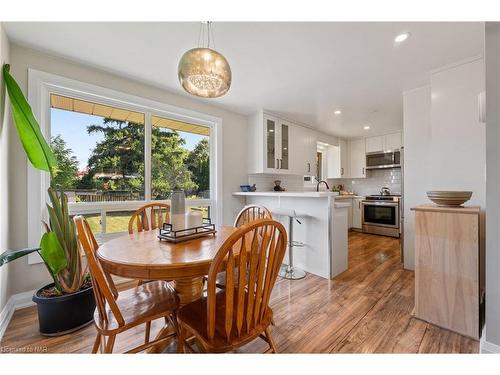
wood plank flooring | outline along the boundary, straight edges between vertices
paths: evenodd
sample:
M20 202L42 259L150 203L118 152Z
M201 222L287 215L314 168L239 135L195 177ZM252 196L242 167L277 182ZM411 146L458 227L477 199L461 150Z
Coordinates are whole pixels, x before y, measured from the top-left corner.
M413 272L403 270L399 260L399 239L350 232L349 237L349 269L331 281L312 275L298 281L278 280L272 295L271 306L274 312L275 325L272 330L279 351L283 353L479 353L478 342L413 318L411 314L414 304L414 277ZM32 307L16 311L0 345L0 352L90 353L96 330L92 325L72 334L54 338L42 337L37 330L36 308ZM143 338L143 327L138 327L134 330L117 337L116 351L119 352L139 343ZM266 345L257 340L236 351L242 353L264 352ZM161 321L153 327L159 329ZM173 352L174 344L167 350Z

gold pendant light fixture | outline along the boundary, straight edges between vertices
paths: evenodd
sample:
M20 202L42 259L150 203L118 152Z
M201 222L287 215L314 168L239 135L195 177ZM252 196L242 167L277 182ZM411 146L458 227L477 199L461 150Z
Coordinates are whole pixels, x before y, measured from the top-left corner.
M200 28L198 47L187 51L181 58L178 65L178 78L184 90L193 95L206 98L214 98L222 96L227 93L231 84L232 76L230 67L224 56L215 50L215 46L211 22L203 22ZM202 47L202 44L207 45Z

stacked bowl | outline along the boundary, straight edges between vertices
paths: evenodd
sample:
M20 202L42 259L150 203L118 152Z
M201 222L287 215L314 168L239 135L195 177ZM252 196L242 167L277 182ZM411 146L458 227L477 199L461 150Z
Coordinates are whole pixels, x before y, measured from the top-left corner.
M457 207L462 205L470 199L472 195L472 191L428 191L427 194L428 197L431 201L440 206L453 206Z

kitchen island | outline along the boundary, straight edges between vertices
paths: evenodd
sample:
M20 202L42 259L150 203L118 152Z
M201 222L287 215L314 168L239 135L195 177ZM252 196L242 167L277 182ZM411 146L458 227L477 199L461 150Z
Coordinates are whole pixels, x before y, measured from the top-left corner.
M348 209L351 204L338 199L338 194L330 192L261 192L236 192L232 195L242 197L242 205L251 204L256 204L264 206L271 210L284 209L294 209L299 216L303 214L304 218L299 218L301 224L294 222L294 240L304 243L305 247L294 247L294 265L306 271L325 278L331 279L347 269L348 249L347 239L348 225ZM279 221L288 229L288 217L284 217L273 214L274 219ZM283 263L288 263L288 253Z

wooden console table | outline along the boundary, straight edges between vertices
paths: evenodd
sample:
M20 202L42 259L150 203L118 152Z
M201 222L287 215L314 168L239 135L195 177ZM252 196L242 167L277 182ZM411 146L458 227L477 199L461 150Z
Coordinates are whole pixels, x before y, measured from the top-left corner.
M475 339L479 339L480 329L480 207L443 207L435 205L422 205L411 209L415 212L415 316L425 321Z

